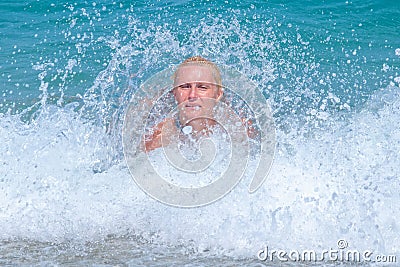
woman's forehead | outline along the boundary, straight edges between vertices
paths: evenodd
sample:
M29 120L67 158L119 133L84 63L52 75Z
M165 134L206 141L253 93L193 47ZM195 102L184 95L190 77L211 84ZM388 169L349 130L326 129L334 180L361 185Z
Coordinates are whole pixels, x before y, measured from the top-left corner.
M212 71L208 66L202 65L190 64L192 65L180 66L177 71L174 82L176 84L181 84L195 82L216 83L216 81L212 73Z

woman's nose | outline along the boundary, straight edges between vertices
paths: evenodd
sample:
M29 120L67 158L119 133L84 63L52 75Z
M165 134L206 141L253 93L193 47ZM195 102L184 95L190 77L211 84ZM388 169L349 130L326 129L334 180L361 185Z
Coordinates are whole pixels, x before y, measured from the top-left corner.
M189 95L189 99L197 98L197 90L195 85L191 85Z

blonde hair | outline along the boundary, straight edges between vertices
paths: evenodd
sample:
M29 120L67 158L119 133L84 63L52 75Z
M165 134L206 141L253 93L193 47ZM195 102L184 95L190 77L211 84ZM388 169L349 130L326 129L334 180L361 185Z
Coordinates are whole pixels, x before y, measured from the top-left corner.
M178 71L181 67L195 65L202 65L208 67L211 71L212 75L214 78L218 87L218 88L222 88L222 83L221 74L219 69L216 64L215 64L211 61L204 58L200 56L194 56L188 58L181 63L177 68L173 76L173 80L175 80Z

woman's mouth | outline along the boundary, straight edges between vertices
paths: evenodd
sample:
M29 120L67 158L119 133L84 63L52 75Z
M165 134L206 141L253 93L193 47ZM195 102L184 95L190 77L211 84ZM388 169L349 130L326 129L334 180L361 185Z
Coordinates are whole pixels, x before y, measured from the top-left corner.
M201 107L201 105L197 104L186 104L185 107L186 109L195 110L199 110Z

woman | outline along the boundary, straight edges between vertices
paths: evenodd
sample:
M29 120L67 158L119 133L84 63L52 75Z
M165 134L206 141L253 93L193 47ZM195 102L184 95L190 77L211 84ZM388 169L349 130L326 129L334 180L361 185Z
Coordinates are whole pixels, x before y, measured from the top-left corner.
M214 109L223 95L223 90L221 82L221 75L217 66L209 60L199 56L195 56L187 59L179 65L174 75L174 86L172 92L177 103L178 107L178 114L177 118L168 118L155 126L151 134L145 136L145 150L147 152L166 145L170 143L174 136L178 136L179 132L183 131L195 138L200 136L209 135L216 124L214 116Z

